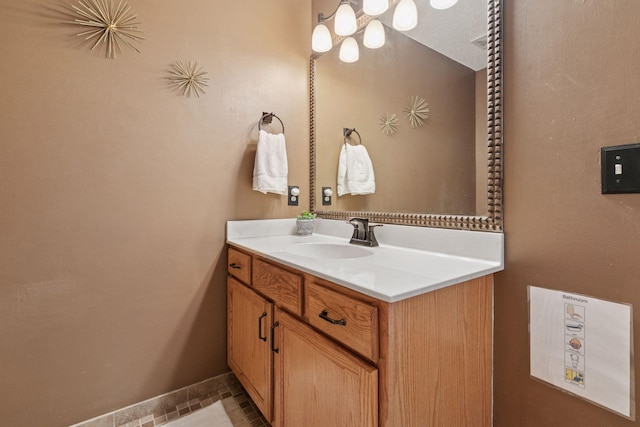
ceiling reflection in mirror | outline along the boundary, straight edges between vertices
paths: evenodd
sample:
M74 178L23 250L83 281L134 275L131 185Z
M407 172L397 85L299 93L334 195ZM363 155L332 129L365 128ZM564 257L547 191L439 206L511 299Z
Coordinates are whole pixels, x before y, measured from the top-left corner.
M386 39L382 48L370 49L363 46L363 30L353 36L359 47L359 60L353 63L345 63L339 59L339 45L312 61L312 208L325 217L346 216L364 212L386 222L405 223L396 214L483 217L493 221L492 199L491 178L496 178L495 171L488 175L488 146L495 145L495 133L490 128L494 124L487 109L487 87L491 87L500 70L493 64L487 74L487 35L493 40L497 37L495 25L487 33L487 2L460 0L451 9L437 10L430 7L428 0L416 0L419 19L418 27L405 33L394 30L391 26L393 7L378 19L384 24ZM337 195L339 157L344 144L358 145L359 141L353 138L344 139L343 128L356 129L372 162L375 178L375 193L364 195ZM334 1L314 0L314 12L330 14L336 6ZM415 100L422 101L423 123L412 121L409 113ZM331 187L334 191L331 205L323 205L322 187ZM490 8L495 9L500 2L489 1ZM497 50L494 42L490 48L492 55ZM433 225L428 221L418 225ZM489 19L495 18L490 9Z

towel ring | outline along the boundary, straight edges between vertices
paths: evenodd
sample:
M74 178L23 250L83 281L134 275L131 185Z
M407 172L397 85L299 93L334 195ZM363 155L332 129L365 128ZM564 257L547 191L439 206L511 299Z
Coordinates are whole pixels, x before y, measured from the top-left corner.
M263 113L259 122L259 130L261 130L261 123L268 124L272 123L272 120L274 116L280 123L282 127L282 132L284 135L284 125L282 121L278 116L273 113L263 112Z
M358 131L354 128L343 128L344 142L344 144L347 144L347 139L352 133L356 133L358 136L359 140L359 144L362 145L362 140L361 136Z

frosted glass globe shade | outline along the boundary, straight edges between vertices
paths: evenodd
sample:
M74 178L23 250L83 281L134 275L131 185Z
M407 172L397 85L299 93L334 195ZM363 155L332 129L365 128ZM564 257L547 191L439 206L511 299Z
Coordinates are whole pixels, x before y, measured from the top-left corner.
M430 0L430 5L435 9L446 9L451 7L456 4L458 0Z
M383 13L388 10L389 4L388 0L364 0L363 9L364 13L370 16L377 16Z
M351 7L348 3L341 4L336 12L335 18L334 29L335 33L339 35L346 36L353 34L357 28L356 18L355 13Z
M396 7L393 17L393 26L396 30L401 31L407 31L412 29L416 27L417 23L417 9L415 3L411 0L401 0Z
M324 23L318 23L313 32L312 37L312 50L316 52L321 53L331 50L332 46L332 38L329 30Z
M346 63L352 63L358 61L359 57L359 49L358 45L356 41L353 37L347 37L342 43L340 49L339 56L340 60Z
M368 48L373 49L379 48L383 46L385 42L385 32L384 27L379 20L375 19L375 20L370 21L365 29L363 42L364 46Z

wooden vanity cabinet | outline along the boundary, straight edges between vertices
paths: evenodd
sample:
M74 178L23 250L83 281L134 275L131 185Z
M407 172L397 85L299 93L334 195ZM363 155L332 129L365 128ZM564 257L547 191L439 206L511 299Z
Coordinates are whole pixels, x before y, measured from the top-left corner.
M304 316L304 275L234 249L229 248L228 305L228 364L262 413L274 426L291 427L337 426L378 427L378 369L310 326ZM342 314L328 306L333 316ZM348 320L351 327L353 315L349 315ZM344 308L348 308L344 301L340 300ZM349 336L341 335L344 340Z
M250 260L250 283L237 279L247 271L229 266L228 295L228 355L229 365L265 417L276 427L424 427L428 426L467 427L487 427L491 425L492 319L492 274L393 303L388 303L230 247L229 260Z

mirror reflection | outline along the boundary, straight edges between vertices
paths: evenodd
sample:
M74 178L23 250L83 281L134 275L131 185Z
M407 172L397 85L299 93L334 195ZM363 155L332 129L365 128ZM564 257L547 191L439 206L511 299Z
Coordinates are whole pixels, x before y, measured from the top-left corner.
M363 31L353 36L358 46L358 60L349 64L339 59L340 46L335 46L316 60L315 75L316 103L316 170L315 189L317 210L421 213L455 215L485 215L487 208L487 85L486 61L487 3L480 1L459 0L451 9L437 10L429 6L429 0L415 0L418 12L418 27L405 33L392 29L393 6L379 18L385 29L385 44L372 50L363 45ZM345 143L355 147L361 143L372 161L376 190L372 193L338 195L339 158ZM314 13L330 14L337 8L337 1L314 0ZM410 119L408 112L415 103L422 101L422 122ZM323 206L322 187L333 188L332 204ZM356 130L359 136L353 133L345 139L344 128Z

